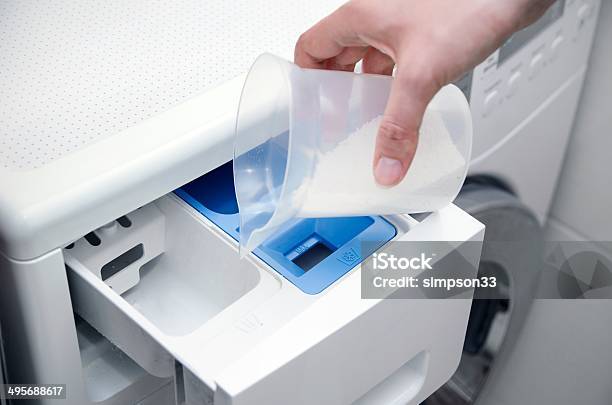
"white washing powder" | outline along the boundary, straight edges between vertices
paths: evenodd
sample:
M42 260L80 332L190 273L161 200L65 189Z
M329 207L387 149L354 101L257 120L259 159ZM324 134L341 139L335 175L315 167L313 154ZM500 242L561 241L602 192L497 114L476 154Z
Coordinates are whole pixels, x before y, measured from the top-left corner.
M373 174L372 163L374 154L376 135L383 116L378 116L365 124L338 144L334 149L321 153L315 165L312 178L306 180L296 191L293 197L294 207L302 206L298 211L297 217L315 217L425 212L441 208L458 189L465 174L465 160L453 142L439 113L429 109L425 115L421 128L415 156L405 178L395 187L384 187L377 184Z

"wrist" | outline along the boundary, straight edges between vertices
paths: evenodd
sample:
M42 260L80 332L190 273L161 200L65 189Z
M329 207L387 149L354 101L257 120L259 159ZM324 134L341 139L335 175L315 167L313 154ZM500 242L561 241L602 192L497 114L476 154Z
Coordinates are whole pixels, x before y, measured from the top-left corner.
M494 23L499 33L503 36L507 37L531 24L543 15L546 11L556 0L506 0L502 1L496 0L485 0L484 5L481 9L484 15L482 17Z
M546 11L556 0L513 0L508 2L511 6L512 10L509 11L509 18L513 19L512 23L514 26L513 32L520 30L533 23L543 15Z

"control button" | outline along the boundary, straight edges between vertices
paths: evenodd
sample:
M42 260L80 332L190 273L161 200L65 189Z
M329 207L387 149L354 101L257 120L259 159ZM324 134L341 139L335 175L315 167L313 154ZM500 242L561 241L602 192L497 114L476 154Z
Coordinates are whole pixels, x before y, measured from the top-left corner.
M579 6L578 12L577 14L579 19L584 20L590 18L593 9L592 5L587 3L588 4L583 4L580 8Z
M508 80L507 85L507 92L506 94L508 98L512 97L517 91L519 85L522 80L522 75L520 71L516 71L514 72L513 72Z
M576 27L576 35L578 35L586 25L587 21L593 13L593 7L590 3L585 3L579 7L577 12Z
M560 34L556 36L551 44L551 50L550 59L552 60L556 59L564 41L564 37Z
M539 73L542 68L544 59L542 53L537 53L539 54L534 55L530 63L530 73L529 75L530 79L535 77Z
M495 89L490 91L485 95L483 106L484 107L483 112L483 116L487 117L491 114L495 107L498 102L499 96L499 92Z

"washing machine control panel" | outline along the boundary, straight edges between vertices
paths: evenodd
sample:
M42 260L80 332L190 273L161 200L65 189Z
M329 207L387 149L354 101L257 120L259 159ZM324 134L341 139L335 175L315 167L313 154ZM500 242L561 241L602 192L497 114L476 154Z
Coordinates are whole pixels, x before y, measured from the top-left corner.
M515 34L501 47L470 73L455 83L469 96L474 122L474 142L472 159L477 159L495 146L531 114L537 113L537 109L558 91L569 78L586 68L600 4L600 0L558 0L538 22Z

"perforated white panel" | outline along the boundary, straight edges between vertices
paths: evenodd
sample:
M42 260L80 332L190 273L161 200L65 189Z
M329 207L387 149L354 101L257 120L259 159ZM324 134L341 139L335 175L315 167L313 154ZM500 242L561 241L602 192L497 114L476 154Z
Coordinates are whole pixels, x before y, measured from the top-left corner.
M39 167L98 140L105 138L175 105L245 71L257 55L265 51L291 58L295 38L319 18L332 11L342 1L265 1L243 0L174 1L74 0L51 1L3 0L0 5L0 166L11 169L29 169Z

